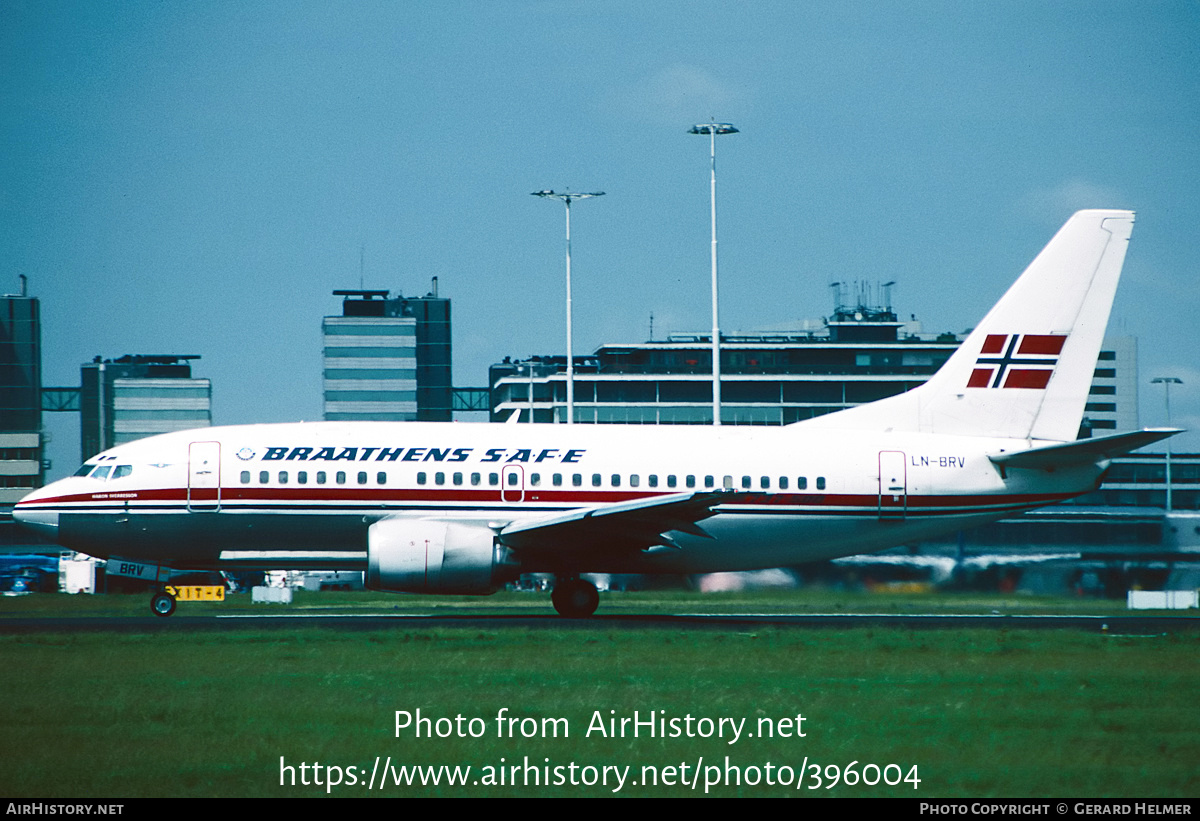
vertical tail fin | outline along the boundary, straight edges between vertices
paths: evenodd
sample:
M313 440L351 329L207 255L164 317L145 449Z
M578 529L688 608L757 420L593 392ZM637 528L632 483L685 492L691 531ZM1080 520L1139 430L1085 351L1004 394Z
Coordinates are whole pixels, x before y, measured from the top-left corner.
M797 424L829 428L890 430L1067 441L1076 439L1134 221L1133 211L1087 210L1074 214L940 370L923 385L907 393Z

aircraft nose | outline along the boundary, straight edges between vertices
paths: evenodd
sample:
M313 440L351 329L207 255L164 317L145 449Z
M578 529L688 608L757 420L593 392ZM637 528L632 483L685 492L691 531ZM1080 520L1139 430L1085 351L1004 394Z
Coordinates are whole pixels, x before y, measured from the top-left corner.
M59 512L35 508L28 504L24 499L15 506L12 514L15 521L28 528L53 539L57 536L59 524Z

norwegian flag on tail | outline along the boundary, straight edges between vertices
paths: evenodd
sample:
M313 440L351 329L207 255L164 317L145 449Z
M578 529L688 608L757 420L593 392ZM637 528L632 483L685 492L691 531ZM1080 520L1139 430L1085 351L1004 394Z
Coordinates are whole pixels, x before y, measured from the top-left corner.
M1002 334L988 334L967 385L972 388L1011 388L1044 389L1048 384L1066 339L1066 335Z

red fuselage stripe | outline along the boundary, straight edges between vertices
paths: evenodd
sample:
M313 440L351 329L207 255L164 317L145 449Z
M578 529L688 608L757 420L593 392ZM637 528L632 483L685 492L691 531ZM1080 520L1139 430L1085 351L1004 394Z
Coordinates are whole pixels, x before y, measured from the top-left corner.
M223 488L220 504L239 507L280 504L406 504L421 503L510 505L519 502L513 498L503 498L500 488L480 490L460 488L404 489L333 489L273 488ZM115 505L145 506L149 503L187 504L188 496L186 487L118 493L77 494L40 500L20 505L27 509L44 509L67 506L69 511L92 507L110 509ZM880 497L876 494L792 493L763 493L747 491L731 493L729 499L718 502L722 506L840 507L877 508ZM902 505L909 509L1017 506L1028 506L1052 503L1073 497L1072 493L1030 494L906 495L903 502L892 503L897 510ZM525 489L522 502L574 506L614 503L668 494L632 490L608 491L538 489Z

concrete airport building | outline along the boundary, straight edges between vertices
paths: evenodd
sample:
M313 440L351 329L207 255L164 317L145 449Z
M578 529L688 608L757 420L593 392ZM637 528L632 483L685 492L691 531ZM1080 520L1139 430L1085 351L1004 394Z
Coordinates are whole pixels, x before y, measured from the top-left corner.
M156 434L212 426L211 404L212 388L210 379L193 377L191 363L198 355L173 355L128 355L115 359L97 358L81 367L80 409L81 417L81 462L110 447Z
M926 334L918 320L900 321L889 304L871 305L863 300L846 300L844 293L830 318L817 322L811 320L798 329L721 335L721 424L784 425L869 402L912 389L927 380L952 355L963 339L955 333ZM669 424L713 424L711 333L672 334L662 341L601 345L593 355L575 358L575 421L582 423ZM566 362L564 356L543 356L517 362L507 360L490 367L492 421L506 420L516 411L521 421L566 422ZM1107 337L1096 369L1081 436L1138 428L1136 340L1131 337Z
M42 423L41 328L39 299L28 295L26 279L21 276L19 291L13 294L0 295L0 510L12 507L19 499L44 483Z
M339 290L332 293L343 298L341 316L325 316L322 323L324 420L330 421L451 421L452 412L450 300L438 297L436 277L431 292L422 298L391 297L387 290Z

